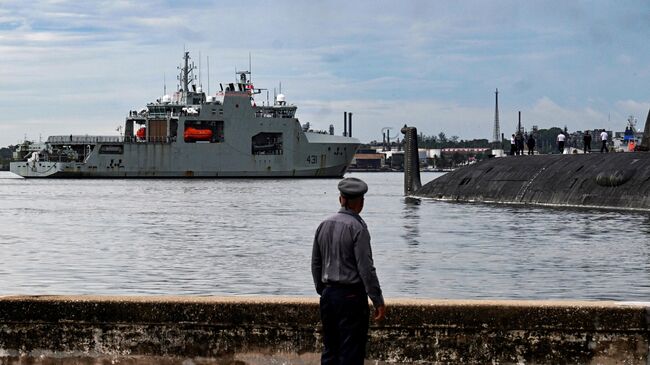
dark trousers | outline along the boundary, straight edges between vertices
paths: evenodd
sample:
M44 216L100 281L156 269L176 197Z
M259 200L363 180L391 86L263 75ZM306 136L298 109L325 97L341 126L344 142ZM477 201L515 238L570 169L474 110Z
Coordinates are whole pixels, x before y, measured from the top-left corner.
M591 143L589 142L590 143L585 143L584 146L584 153L587 154L585 153L590 153L591 151Z
M609 152L609 151L607 147L607 141L602 141L602 143L600 151L602 153L603 151L608 152Z
M565 142L563 141L559 141L558 144L558 148L560 153L562 154L564 151Z
M350 365L362 365L364 361L369 321L369 309L367 295L362 286L353 287L347 286L328 286L323 291L320 301L320 311L323 328L324 347L321 359L321 364Z

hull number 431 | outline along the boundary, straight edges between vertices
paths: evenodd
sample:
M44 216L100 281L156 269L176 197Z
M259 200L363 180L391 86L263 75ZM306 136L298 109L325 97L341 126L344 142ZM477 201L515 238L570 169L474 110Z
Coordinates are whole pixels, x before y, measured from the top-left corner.
M306 160L307 164L317 164L318 162L318 156L316 155L308 155Z

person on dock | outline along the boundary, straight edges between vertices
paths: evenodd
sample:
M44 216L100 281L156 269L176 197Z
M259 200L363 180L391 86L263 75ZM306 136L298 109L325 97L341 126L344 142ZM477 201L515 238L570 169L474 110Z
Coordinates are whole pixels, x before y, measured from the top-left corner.
M516 141L515 134L512 134L512 136L510 140L510 155L515 155L516 149Z
M592 138L589 131L587 130L584 135L583 138L583 143L584 153L591 153L591 144Z
M340 209L337 213L324 220L317 229L313 243L311 269L316 292L320 295L320 314L323 327L324 348L321 357L321 364L364 364L369 318L368 296L374 305L374 321L381 321L385 314L385 304L373 261L369 234L366 224L359 215L364 206L364 196L368 189L367 184L358 178L345 178L338 183Z
M557 137L558 147L560 154L562 154L564 153L564 149L566 136L561 132L560 132Z
M534 155L534 151L536 143L536 142L532 133L528 136L527 143L528 151L528 155Z
M521 132L520 131L515 135L516 149L516 155L523 155L524 153L524 138Z
M609 152L608 147L607 149L608 134L603 128L602 131L600 135L601 141L601 147L600 151L602 154L604 150L604 152Z

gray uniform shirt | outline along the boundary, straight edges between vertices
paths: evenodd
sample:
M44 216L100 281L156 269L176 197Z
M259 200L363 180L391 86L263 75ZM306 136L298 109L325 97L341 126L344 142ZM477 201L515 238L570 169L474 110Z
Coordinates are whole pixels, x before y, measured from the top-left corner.
M384 301L374 265L370 243L370 236L366 225L362 218L352 210L341 208L339 212L323 221L317 229L313 244L311 269L316 291L321 294L326 284L363 284L367 293L375 307L383 305Z

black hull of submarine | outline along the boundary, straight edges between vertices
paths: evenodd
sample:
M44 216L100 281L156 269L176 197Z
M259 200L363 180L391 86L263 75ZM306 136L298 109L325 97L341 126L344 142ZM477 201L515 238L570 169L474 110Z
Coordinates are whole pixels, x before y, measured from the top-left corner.
M650 211L650 152L634 152L632 153L611 153L599 154L515 156L489 159L472 165L466 166L444 175L428 183L415 191L414 196L448 201L523 204L546 206L597 208Z

